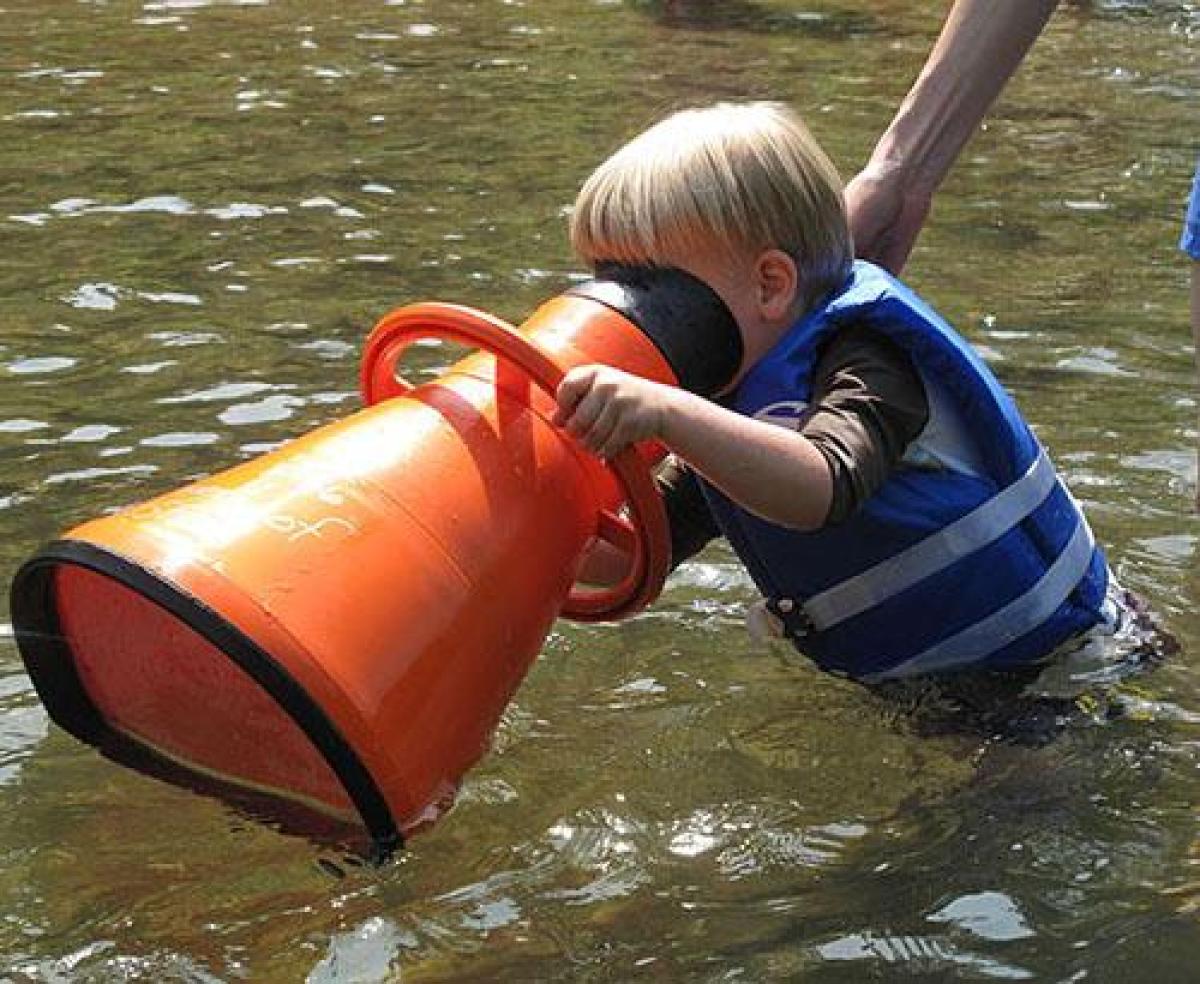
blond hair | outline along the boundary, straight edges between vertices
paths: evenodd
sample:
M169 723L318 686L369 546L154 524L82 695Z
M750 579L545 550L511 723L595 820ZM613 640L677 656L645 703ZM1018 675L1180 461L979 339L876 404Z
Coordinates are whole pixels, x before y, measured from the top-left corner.
M603 262L660 265L699 249L720 248L732 258L778 247L795 260L801 279L801 305L806 310L845 279L853 254L839 174L800 119L780 103L759 102L743 104L724 103L673 113L623 146L590 175L577 197L569 226L574 251L590 266Z

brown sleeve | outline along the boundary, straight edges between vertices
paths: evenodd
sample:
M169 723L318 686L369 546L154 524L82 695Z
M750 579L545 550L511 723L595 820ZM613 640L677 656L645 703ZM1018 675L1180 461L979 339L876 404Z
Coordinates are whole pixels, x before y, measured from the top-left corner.
M901 459L908 445L918 436L928 420L928 404L923 383L906 352L882 334L866 327L852 325L836 331L817 362L813 400L799 428L826 458L833 482L833 494L826 524L843 522L882 486Z
M827 345L818 362L813 403L800 429L825 457L833 479L833 497L826 523L842 522L882 485L908 446L926 424L928 410L924 387L907 354L882 334L863 327L853 326L840 330ZM671 456L660 469L656 479L664 498L670 527L673 569L689 559L722 533L708 507L695 473Z
M669 524L671 544L671 569L675 568L699 552L707 543L721 535L720 529L708 506L696 475L675 457L670 456L656 474L656 482L663 496Z

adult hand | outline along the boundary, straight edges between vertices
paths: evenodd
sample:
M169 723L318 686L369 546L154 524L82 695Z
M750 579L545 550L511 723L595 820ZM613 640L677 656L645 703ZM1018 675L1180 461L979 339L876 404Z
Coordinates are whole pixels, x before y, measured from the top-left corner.
M899 169L869 165L846 185L845 194L848 217L857 257L876 263L894 275L900 275L931 208L932 193L915 191L908 187Z
M913 191L906 186L898 171L868 165L846 187L846 210L854 240L854 253L861 259L868 259L893 275L899 276L928 217L933 193Z

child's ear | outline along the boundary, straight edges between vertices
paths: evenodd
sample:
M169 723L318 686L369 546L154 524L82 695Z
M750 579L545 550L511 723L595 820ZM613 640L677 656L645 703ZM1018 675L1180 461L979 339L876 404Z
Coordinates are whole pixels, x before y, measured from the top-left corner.
M792 317L799 290L799 276L795 261L781 249L769 249L760 254L755 264L755 278L759 307L764 317L774 321Z

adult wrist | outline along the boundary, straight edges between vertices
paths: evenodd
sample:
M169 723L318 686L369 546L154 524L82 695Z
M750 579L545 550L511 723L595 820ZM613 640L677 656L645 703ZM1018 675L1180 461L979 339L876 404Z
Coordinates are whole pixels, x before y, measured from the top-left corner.
M933 197L946 171L933 166L921 158L919 150L923 142L916 136L907 144L901 142L894 131L904 128L904 120L899 117L888 132L883 135L861 173L867 179L895 189L906 197Z

